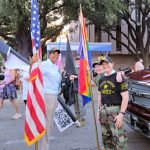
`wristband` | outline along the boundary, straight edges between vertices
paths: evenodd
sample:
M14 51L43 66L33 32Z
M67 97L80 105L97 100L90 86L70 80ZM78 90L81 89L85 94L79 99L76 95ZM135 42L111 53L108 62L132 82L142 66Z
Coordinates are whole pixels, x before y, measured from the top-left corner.
M125 114L125 112L119 112L124 116Z

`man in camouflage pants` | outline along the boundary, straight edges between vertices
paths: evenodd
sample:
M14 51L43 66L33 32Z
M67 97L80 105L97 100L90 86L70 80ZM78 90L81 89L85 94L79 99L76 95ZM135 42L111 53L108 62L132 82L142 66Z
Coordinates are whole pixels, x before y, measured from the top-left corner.
M104 146L106 150L128 150L127 146L126 141L127 143L127 137L124 130L124 116L128 103L128 88L127 84L123 79L122 82L118 83L116 79L117 78L117 74L113 69L114 64L112 60L108 57L107 57L100 61L102 62L100 63L105 73L103 77L99 80L99 86L100 96L101 98L99 103L99 115L102 128L102 135Z

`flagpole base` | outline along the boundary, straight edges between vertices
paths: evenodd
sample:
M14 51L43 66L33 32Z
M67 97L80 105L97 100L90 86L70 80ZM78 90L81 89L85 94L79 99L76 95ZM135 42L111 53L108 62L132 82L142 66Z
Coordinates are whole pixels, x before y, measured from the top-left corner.
M35 150L38 150L38 140L35 144Z
M95 129L96 141L97 146L97 150L100 150L100 146L99 139L98 129L96 121L96 117L95 108L93 96L92 97L92 104L93 116Z
M73 124L77 125L81 125L79 121L78 120Z

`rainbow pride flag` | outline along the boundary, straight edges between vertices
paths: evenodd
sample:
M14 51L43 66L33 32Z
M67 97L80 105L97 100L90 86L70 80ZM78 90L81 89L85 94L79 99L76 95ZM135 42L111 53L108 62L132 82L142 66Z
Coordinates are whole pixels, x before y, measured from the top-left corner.
M89 49L88 38L86 28L84 17L82 11L82 9L80 9L80 19L81 29L80 42L79 51L78 51L80 55L80 59L79 76L79 84L78 91L81 95L83 98L83 105L84 105L90 101L91 101L92 95L91 90L90 79L91 81L90 76L90 70L92 65L91 56Z

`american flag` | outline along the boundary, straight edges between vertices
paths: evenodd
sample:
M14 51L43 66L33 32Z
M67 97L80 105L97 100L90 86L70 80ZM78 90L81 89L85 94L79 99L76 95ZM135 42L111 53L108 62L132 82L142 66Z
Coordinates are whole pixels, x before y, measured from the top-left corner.
M39 57L40 59L42 58L41 55L42 57L41 50L41 41L40 43L41 38L40 29L40 24L39 15L38 4L37 0L32 0L31 3L31 10L32 8L31 12L32 10L31 14L32 12L31 17L31 28L30 26L31 30L32 46L33 50L33 54L36 54L38 50Z
M28 145L31 145L40 139L45 133L46 122L45 107L44 101L43 86L43 81L42 76L39 65L40 65L41 57L41 46L40 39L41 41L40 30L40 24L39 17L38 4L37 0L32 0L31 3L31 13L32 11L31 18L31 34L32 44L33 54L38 54L39 58L40 61L34 64L33 63L32 69L30 75L30 80L28 93L27 100L26 112L25 125L25 140Z

